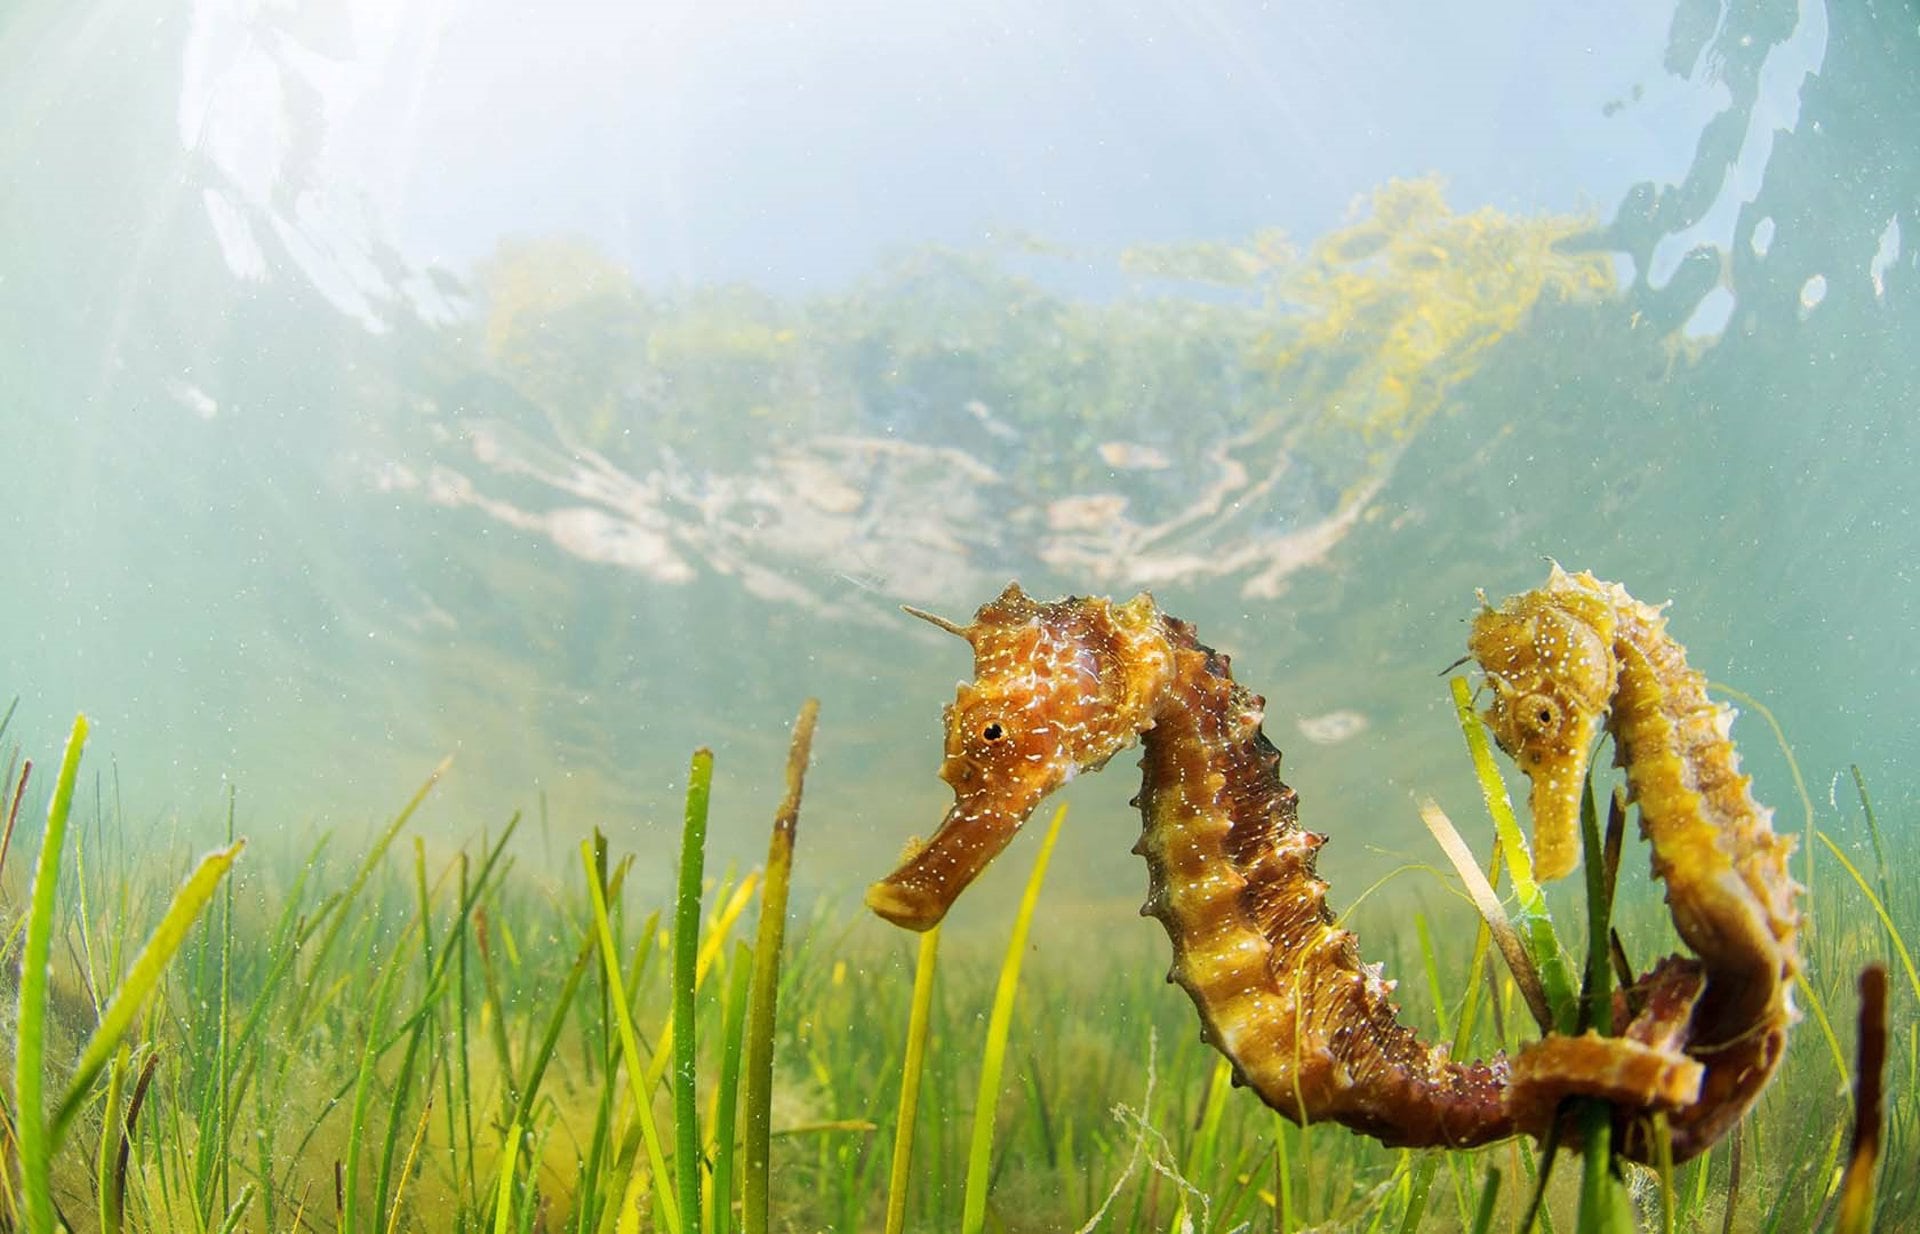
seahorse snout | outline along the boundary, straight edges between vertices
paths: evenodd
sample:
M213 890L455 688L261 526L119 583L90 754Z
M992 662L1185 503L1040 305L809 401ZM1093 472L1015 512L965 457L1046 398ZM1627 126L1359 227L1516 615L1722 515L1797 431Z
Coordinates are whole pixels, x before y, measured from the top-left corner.
M958 897L1014 837L1027 815L994 810L978 811L955 804L931 839L908 856L892 874L868 887L865 903L882 918L909 930L926 931L939 923Z

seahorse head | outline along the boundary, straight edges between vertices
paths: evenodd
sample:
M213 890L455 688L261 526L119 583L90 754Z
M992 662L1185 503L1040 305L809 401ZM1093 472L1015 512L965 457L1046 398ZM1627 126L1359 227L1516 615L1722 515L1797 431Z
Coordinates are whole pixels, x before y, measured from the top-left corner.
M960 894L1008 843L1044 797L1082 771L1098 769L1151 722L1151 711L1173 668L1162 618L1147 594L1117 606L1104 599L1072 598L1046 603L1035 602L1014 583L964 626L914 610L907 611L966 639L974 650L975 674L946 709L946 743L940 777L954 790L955 802L931 839L914 849L895 872L868 889L867 902L882 918L911 929L926 930L939 922Z
M1555 565L1547 587L1511 598L1498 608L1487 607L1475 618L1468 641L1470 652L1486 674L1494 696L1485 718L1499 745L1517 762L1531 782L1530 809L1534 822L1535 876L1543 881L1563 877L1577 865L1579 853L1579 809L1589 759L1614 689L1617 665L1612 649L1615 616L1606 600Z

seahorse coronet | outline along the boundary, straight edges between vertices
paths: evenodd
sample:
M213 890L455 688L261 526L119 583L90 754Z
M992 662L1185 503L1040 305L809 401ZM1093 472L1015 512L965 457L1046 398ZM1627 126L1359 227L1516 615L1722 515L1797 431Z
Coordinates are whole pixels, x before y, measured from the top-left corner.
M1200 1018L1202 1038L1228 1057L1234 1080L1295 1121L1335 1121L1394 1146L1472 1147L1523 1132L1543 1136L1565 1097L1601 1097L1619 1110L1625 1152L1644 1161L1653 1150L1645 1115L1667 1115L1674 1160L1687 1160L1725 1134L1772 1077L1794 1016L1789 982L1796 971L1797 890L1785 867L1792 843L1772 833L1770 813L1754 802L1730 740L1731 710L1710 700L1658 607L1554 563L1546 585L1478 613L1468 644L1490 684L1489 728L1530 778L1537 860L1544 878L1573 869L1579 795L1601 729L1612 736L1679 931L1698 958L1671 957L1640 978L1621 1001L1622 1036L1549 1036L1508 1058L1460 1062L1401 1023L1391 981L1332 914L1315 859L1327 836L1300 826L1297 795L1280 777L1281 755L1261 731L1266 701L1232 679L1230 658L1199 642L1192 625L1163 613L1146 592L1120 604L1099 597L1037 602L1013 583L965 625L915 612L972 645L976 671L949 706L943 775L956 800L935 834L867 894L878 914L910 929L930 929L1054 788L1140 744L1142 831L1132 850L1148 864L1148 892L1139 912L1162 922L1173 948L1167 979L1187 992Z

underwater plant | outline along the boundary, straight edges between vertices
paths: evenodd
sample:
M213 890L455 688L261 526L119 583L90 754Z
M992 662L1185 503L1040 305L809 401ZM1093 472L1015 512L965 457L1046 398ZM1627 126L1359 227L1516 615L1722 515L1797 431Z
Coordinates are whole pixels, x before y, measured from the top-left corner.
M922 934L917 964L895 930L856 933L838 911L817 907L782 938L801 784L812 732L812 706L801 712L765 871L708 878L700 870L711 762L693 758L673 916L631 905L634 857L616 861L596 834L566 885L514 865L512 820L433 871L417 838L409 862L393 847L445 765L364 846L319 842L297 867L274 868L288 853L256 852L237 907L229 894L211 929L183 935L190 916L213 904L226 849L168 906L173 875L145 857L118 871L93 839L120 825L116 792L72 825L51 942L54 988L38 1069L59 1076L77 1017L61 1006L64 981L91 1024L120 1018L104 991L151 975L143 1012L104 1071L53 1085L40 1124L0 1092L0 1229L197 1230L523 1231L678 1234L688 1230L1237 1231L1263 1228L1529 1230L1835 1229L1905 1228L1916 1210L1915 966L1909 945L1917 888L1875 843L1878 879L1820 828L1827 893L1852 888L1872 913L1828 914L1796 979L1812 1024L1752 1115L1683 1168L1672 1166L1674 1135L1652 1137L1655 1170L1617 1169L1612 1153L1635 1129L1602 1101L1574 1100L1561 1142L1581 1138L1588 1164L1575 1225L1558 1225L1569 1189L1546 1186L1554 1158L1523 1134L1480 1154L1386 1151L1371 1139L1297 1126L1229 1091L1235 1064L1181 1030L1192 1021L1118 942L1094 963L1079 939L1058 947L1047 914L1087 910L1056 903L1034 918L1050 841L1034 864L995 981L957 941L936 973L934 931ZM1503 1047L1517 1064L1531 1053L1513 1005L1523 983L1493 980L1485 942L1434 934L1417 911L1410 930L1426 980L1405 990L1408 1023L1434 1022L1457 1056ZM1882 955L1905 983L1863 987L1859 1065L1850 1069L1832 1025L1849 1009L1838 974ZM1589 797L1580 813L1590 885L1617 866L1623 805L1609 816L1604 850ZM1453 679L1484 790L1504 796L1464 679ZM1500 842L1528 931L1524 844L1509 809ZM1515 632L1560 602L1536 592L1532 604L1483 612L1486 630ZM142 918L163 919L176 962L126 961L147 931ZM1606 1005L1606 946L1589 955L1587 1003ZM48 821L74 813L75 741ZM1633 990L1592 1019L1604 1033L1630 1021ZM13 803L28 776L16 750L0 752ZM1516 664L1506 668L1514 708L1538 691ZM53 1208L50 1224L26 1221L29 1181ZM733 937L758 900L761 930L751 946ZM16 957L25 949L28 912L6 933ZM28 1061L35 1052L25 1031L0 1036ZM1686 1111L1657 1111L1652 1123L1685 1127ZM1560 1015L1555 1040L1586 1050ZM1593 1219L1594 1182L1613 1219ZM1710 1059L1701 1105L1715 1101ZM1867 831L1879 832L1861 782Z
M1035 602L1014 583L965 625L909 610L970 642L976 673L946 712L946 756L940 772L956 800L936 834L868 892L868 905L887 920L917 931L933 927L1051 791L1137 742L1143 746L1142 834L1134 849L1149 865L1149 893L1142 912L1162 921L1174 946L1171 974L1199 1010L1203 1036L1231 1062L1234 1078L1294 1122L1334 1121L1391 1145L1469 1147L1526 1133L1548 1138L1566 1099L1601 1097L1627 1122L1621 1151L1639 1161L1690 1159L1725 1134L1763 1089L1785 1048L1798 917L1786 843L1751 797L1728 736L1731 713L1712 702L1658 613L1618 587L1555 569L1546 586L1480 615L1470 647L1493 683L1492 731L1540 784L1547 847L1560 843L1564 783L1584 784L1589 734L1605 717L1681 933L1697 958L1670 957L1621 993L1622 1036L1553 1032L1507 1059L1462 1063L1401 1024L1380 966L1363 963L1354 935L1336 922L1314 859L1327 837L1300 827L1296 793L1279 778L1280 753L1261 732L1265 702L1232 678L1229 661L1143 594L1121 605L1098 597ZM1646 1133L1660 1116L1672 1139Z
M75 718L53 789L36 862L23 940L15 1022L13 1096L7 1139L18 1158L18 1207L24 1229L49 1232L66 1223L57 1217L53 1183L54 1156L75 1130L81 1114L95 1100L94 1082L110 1068L107 1108L117 1115L125 1066L122 1044L194 925L246 844L242 839L204 857L171 900L160 921L99 1008L97 1020L66 1081L62 1097L50 1111L45 1103L49 1066L49 981L60 875L79 767L89 728L85 715ZM103 1226L109 1226L118 1204L103 1168L100 1196ZM23 770L8 818L8 839L31 765ZM107 1118L107 1140L112 1138L113 1118Z

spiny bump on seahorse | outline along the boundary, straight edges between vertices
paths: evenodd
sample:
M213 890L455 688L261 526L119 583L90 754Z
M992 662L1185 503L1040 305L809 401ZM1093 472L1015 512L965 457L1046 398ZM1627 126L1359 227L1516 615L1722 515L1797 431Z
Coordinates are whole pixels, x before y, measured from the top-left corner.
M965 625L909 610L970 642L976 673L946 709L946 752L940 771L956 798L937 832L867 893L871 908L907 929L931 929L1053 789L1140 742L1142 835L1134 847L1150 869L1145 913L1163 922L1175 953L1170 974L1196 1004L1204 1039L1228 1057L1237 1080L1294 1121L1335 1121L1392 1145L1470 1147L1524 1132L1544 1136L1562 1098L1585 1095L1613 1101L1625 1125L1624 1151L1645 1161L1654 1151L1644 1115L1667 1112L1675 1161L1692 1157L1727 1131L1772 1076L1793 1017L1786 991L1797 966L1795 888L1784 867L1790 845L1772 834L1768 812L1754 804L1727 735L1730 714L1711 703L1658 614L1616 586L1555 568L1547 586L1480 614L1471 645L1494 689L1493 731L1534 782L1536 836L1552 870L1570 783L1575 809L1593 739L1603 724L1612 733L1681 934L1699 957L1666 959L1620 997L1622 1036L1550 1036L1507 1058L1460 1063L1401 1023L1379 966L1363 963L1355 936L1336 924L1314 861L1327 837L1300 827L1296 793L1280 779L1280 753L1262 733L1265 701L1233 680L1228 660L1143 594L1119 605L1100 597L1038 602L1012 584Z

